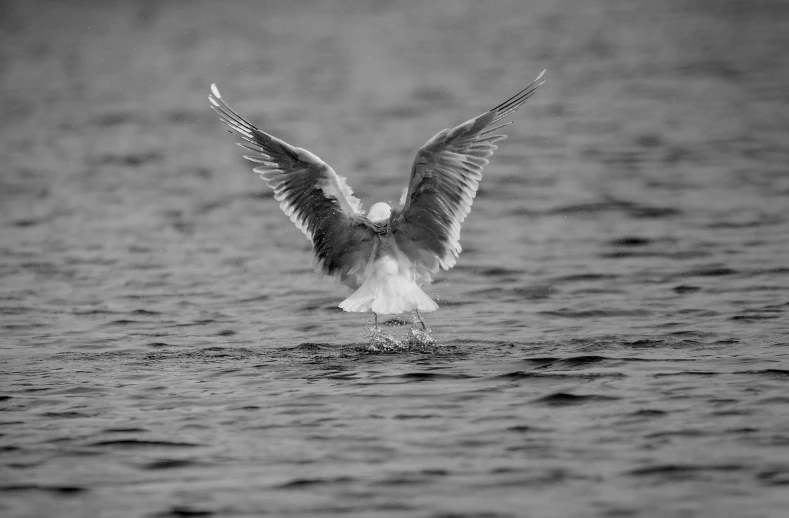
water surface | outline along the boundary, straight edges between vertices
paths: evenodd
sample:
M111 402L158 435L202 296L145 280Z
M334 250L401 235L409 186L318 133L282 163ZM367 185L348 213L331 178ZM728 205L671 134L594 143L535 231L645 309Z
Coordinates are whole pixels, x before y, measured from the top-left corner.
M222 4L209 2L49 4L6 2L0 21L3 114L0 180L0 512L5 516L395 516L464 517L782 516L789 505L789 364L789 262L788 116L785 5L781 2L594 2L400 3ZM215 117L206 100L211 81L253 123L317 154L345 176L364 203L399 200L415 150L440 129L469 119L514 94L547 67L548 81L520 112L487 171L460 240L465 251L428 291L442 308L426 318L440 347L387 354L367 351L369 316L343 313L337 307L347 291L312 274L309 242L283 215ZM403 337L408 326L387 325L386 332Z

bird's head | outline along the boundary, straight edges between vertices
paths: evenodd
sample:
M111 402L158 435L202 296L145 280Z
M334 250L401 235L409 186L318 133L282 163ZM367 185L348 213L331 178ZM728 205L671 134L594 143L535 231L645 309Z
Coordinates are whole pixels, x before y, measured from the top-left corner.
M379 202L371 206L366 216L368 220L374 223L378 223L387 221L391 215L391 208L388 204L383 202Z

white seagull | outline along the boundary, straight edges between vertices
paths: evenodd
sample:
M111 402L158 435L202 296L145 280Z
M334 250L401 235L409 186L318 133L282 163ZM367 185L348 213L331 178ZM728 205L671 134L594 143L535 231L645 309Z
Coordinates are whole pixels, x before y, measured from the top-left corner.
M495 143L507 137L500 131L512 122L497 124L521 107L544 82L544 70L530 85L500 105L454 128L440 131L418 150L412 168L410 182L398 208L393 210L387 203L375 203L365 215L344 178L313 153L291 145L258 129L233 110L220 94L215 84L211 85L210 104L223 122L244 141L237 144L253 153L243 157L259 165L253 169L273 190L282 210L311 241L315 257L314 266L316 273L336 277L354 292L338 306L348 312L374 312L375 329L378 333L378 315L415 311L424 331L426 326L418 312L434 312L439 306L420 288L432 282L432 276L441 268L448 270L454 266L461 249L459 241L461 224L469 213L484 167L497 148Z

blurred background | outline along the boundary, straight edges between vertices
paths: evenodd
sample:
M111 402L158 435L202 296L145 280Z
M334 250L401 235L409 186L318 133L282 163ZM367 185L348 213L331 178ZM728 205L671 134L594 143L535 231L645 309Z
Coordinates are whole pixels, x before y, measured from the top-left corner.
M789 3L782 0L288 1L2 1L0 7L0 364L6 462L0 509L19 516L87 515L114 508L117 516L300 515L522 516L524 509L548 516L778 516L789 503L780 492L788 480L785 397L789 253ZM310 244L284 216L207 103L212 82L235 109L263 130L315 153L345 177L365 206L400 200L416 149L441 129L463 122L495 106L529 84L545 68L547 82L516 115L486 173L461 239L465 250L453 271L440 273L429 292L442 308L427 318L444 353L384 358L361 352L369 317L338 311L347 289L314 277Z

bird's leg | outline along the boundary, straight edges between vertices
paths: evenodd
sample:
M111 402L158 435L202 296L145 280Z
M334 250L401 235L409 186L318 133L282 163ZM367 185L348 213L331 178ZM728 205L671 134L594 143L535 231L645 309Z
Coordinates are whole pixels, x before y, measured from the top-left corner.
M381 329L378 323L378 314L375 312L373 312L374 320L374 325L373 334L370 340L369 346L369 350L379 352L383 350L387 350L391 347L387 340L388 337L382 333Z
M420 324L422 328L422 331L427 332L427 327L418 310L417 308L415 311L417 319L418 319Z
M425 323L418 310L414 310L414 320L409 334L408 345L414 347L419 348L432 347L436 345L436 341L432 338L430 330ZM417 323L421 326L421 331L417 325Z

